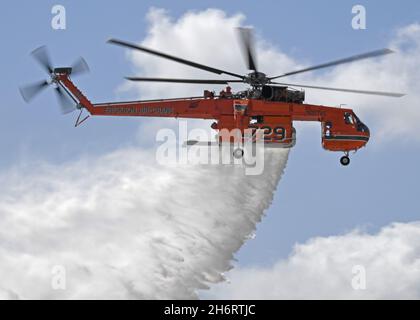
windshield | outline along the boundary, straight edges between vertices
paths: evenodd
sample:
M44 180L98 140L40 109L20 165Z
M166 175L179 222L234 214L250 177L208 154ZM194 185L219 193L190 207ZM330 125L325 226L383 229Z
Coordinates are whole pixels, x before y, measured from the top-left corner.
M353 113L353 116L356 122L356 127L359 132L365 132L369 134L369 130L367 126Z

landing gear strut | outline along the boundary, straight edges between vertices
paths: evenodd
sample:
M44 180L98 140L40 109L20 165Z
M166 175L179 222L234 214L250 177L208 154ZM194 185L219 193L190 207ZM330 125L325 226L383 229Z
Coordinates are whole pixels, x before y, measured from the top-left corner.
M348 153L344 153L346 154L340 158L340 161L341 165L346 166L350 164L350 159L348 155Z

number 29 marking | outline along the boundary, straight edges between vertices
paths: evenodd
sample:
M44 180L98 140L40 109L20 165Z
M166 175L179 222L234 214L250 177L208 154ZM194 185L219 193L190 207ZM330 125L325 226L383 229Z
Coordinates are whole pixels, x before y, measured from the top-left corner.
M258 128L259 129L263 130L264 138L266 140L276 140L281 141L285 139L286 135L286 131L284 127L280 126L274 127L275 128L265 125L260 127L250 127L253 131L253 136Z

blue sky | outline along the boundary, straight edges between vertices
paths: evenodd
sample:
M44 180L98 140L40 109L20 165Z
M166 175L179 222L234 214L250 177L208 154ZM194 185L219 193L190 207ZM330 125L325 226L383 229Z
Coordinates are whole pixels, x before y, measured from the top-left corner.
M1 56L3 76L0 80L2 101L0 111L1 147L0 171L7 171L16 164L40 160L57 163L72 161L84 155L99 155L134 143L139 126L145 125L145 120L121 118L94 119L77 129L73 127L74 115L61 116L52 93L46 92L29 105L25 104L18 93L17 86L43 77L43 72L29 57L29 52L43 44L48 44L55 65L69 64L80 55L86 59L92 72L77 79L77 83L92 101L105 101L129 97L130 93L116 92L124 76L132 73L132 68L123 51L106 44L106 40L112 36L135 41L142 40L148 30L145 18L150 7L165 8L175 19L189 10L202 10L210 7L222 9L229 14L243 13L246 17L246 23L255 26L257 34L297 60L312 63L321 62L387 46L399 28L419 21L420 5L418 1L406 1L402 4L396 1L205 1L122 1L104 4L100 1L79 2L71 1L59 1L67 9L67 31L57 31L50 28L51 8L56 1L9 1L3 3L0 17L2 22L1 35L3 43ZM298 131L298 144L291 151L285 175L279 185L272 205L262 223L258 226L256 239L250 241L238 252L237 259L241 266L269 264L289 254L294 244L313 237L342 234L359 226L373 232L394 221L407 222L419 219L418 189L420 145L418 139L392 137L377 144L373 138L367 147L356 154L350 166L345 169L338 164L339 154L326 152L321 147L318 126ZM363 4L367 11L367 30L354 31L351 27L351 7L356 4ZM311 92L307 91L307 101L311 100ZM395 99L395 109L400 106Z

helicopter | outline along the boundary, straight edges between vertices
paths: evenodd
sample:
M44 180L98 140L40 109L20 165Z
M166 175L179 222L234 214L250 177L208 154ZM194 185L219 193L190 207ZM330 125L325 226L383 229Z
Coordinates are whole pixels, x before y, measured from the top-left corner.
M215 74L229 76L229 79L182 79L178 78L126 77L128 81L223 85L227 87L218 94L213 91L207 90L200 96L165 99L145 100L118 102L92 103L72 81L71 76L90 71L87 64L82 57L70 67L53 68L46 47L43 46L33 51L32 55L50 76L49 80L45 80L20 88L20 92L25 101L29 102L41 91L50 85L54 85L63 113L81 110L75 124L76 128L90 116L111 116L166 117L214 120L210 127L218 132L236 130L242 134L229 139L244 139L244 132L251 130L251 138L255 140L257 132L261 132L264 146L290 148L296 144L296 131L293 125L295 121L316 121L321 123L321 140L323 148L330 151L343 152L340 162L344 167L350 163L349 153L366 146L370 137L370 130L359 118L352 109L305 103L305 92L294 87L392 97L403 97L402 93L337 88L279 82L279 79L294 75L394 53L389 49L381 49L272 76L268 76L258 68L254 47L252 28L238 28L239 37L249 73L239 74L195 62L122 40L111 38L108 43L155 56ZM229 84L243 83L249 86L246 90L233 93ZM234 156L239 159L244 153L243 149L234 149ZM89 113L81 119L83 110ZM222 144L222 134L218 140Z

